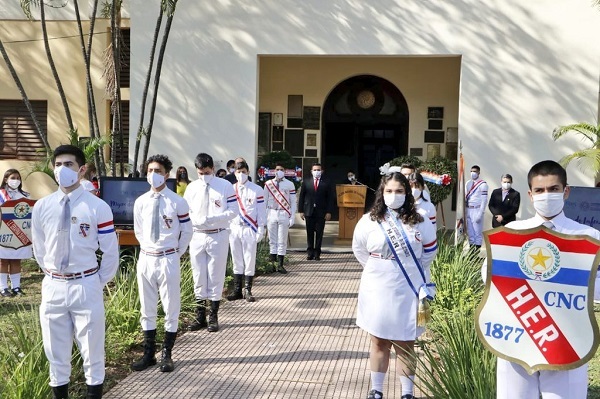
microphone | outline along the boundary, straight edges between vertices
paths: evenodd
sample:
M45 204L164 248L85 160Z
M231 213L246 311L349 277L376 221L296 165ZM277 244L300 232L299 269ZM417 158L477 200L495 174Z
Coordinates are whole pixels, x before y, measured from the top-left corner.
M359 185L367 187L368 189L374 192L376 192L376 190L360 182L355 178L354 179L350 180L355 182Z

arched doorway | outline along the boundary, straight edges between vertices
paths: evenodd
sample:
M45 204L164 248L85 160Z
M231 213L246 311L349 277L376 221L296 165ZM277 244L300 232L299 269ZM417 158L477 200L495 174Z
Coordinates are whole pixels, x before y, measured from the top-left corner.
M347 183L346 177L348 170L354 170L359 181L375 189L380 181L379 167L395 157L408 154L409 115L407 103L399 89L387 80L371 75L360 75L348 79L337 85L331 92L324 103L322 115L322 162L327 174L337 183ZM373 198L372 194L368 196L367 202Z

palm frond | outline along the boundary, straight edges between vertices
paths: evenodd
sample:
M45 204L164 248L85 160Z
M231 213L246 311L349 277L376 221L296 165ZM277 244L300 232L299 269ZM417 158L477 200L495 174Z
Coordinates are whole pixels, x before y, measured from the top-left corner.
M585 173L589 171L594 175L600 170L600 149L596 148L590 148L577 151L564 157L560 160L560 164L564 167L567 167L572 161L577 160L577 164L579 169Z
M34 19L31 12L31 6L39 6L39 0L20 0L20 5L25 15L29 20L33 20Z
M167 16L168 17L173 15L175 11L177 3L178 0L161 0L161 6L163 11Z
M557 140L569 132L573 131L581 135L586 139L590 141L595 147L600 141L600 124L597 126L584 122L564 126L560 126L554 129L552 136L554 140Z

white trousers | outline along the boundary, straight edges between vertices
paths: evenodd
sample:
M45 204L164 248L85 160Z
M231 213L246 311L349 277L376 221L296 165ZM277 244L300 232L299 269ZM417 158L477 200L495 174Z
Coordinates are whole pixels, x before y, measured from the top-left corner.
M467 232L469 240L469 244L482 246L482 234L483 228L484 216L482 215L481 219L478 223L474 221L474 217L479 214L480 209L467 209Z
M218 233L208 234L198 232L194 232L189 248L194 284L194 291L196 299L208 299L212 301L220 301L221 299L225 278L229 241L228 242L229 231L226 229Z
M269 209L267 216L267 225L269 238L270 254L284 255L286 254L289 228L289 216L285 210L279 210Z
M242 274L246 276L255 276L257 243L257 234L248 226L244 226L237 224L232 224L229 238L229 242L231 250L233 263L233 270L234 274Z
M105 375L105 318L103 296L103 285L100 281L98 274L79 279L66 281L54 279L46 276L42 283L42 298L40 308L40 320L45 353L49 362L50 378L50 386L61 386L69 383L71 372L71 357L74 338L81 354L86 384L91 385L97 385L103 383Z
M543 399L585 399L587 396L587 387L588 383L587 374L587 364L575 369L563 371L547 371L547 370L536 372L530 375L521 366L503 359L498 359L497 364L497 399L511 399L515 398L524 399L538 399L541 392Z
M156 330L158 312L157 310L159 294L165 315L165 331L170 332L177 332L181 301L180 280L180 266L179 257L177 253L159 257L155 257L140 253L139 259L137 265L137 276L138 288L140 296L141 312L141 326L143 330Z

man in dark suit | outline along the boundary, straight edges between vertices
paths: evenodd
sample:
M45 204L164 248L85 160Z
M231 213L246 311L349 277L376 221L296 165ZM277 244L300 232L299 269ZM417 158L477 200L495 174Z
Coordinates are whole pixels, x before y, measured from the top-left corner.
M493 216L492 221L492 227L497 227L505 225L510 222L516 220L516 215L519 209L520 203L520 193L512 188L512 177L509 173L502 176L502 187L494 190L491 195L488 207Z
M331 214L334 208L335 200L334 183L322 175L323 170L321 164L315 163L311 169L311 176L303 179L299 197L299 213L301 218L306 221L307 243L307 260L320 260L321 248L325 222L331 219Z

